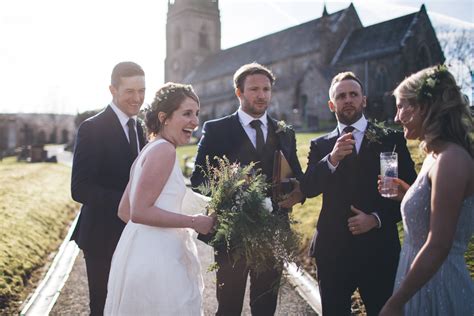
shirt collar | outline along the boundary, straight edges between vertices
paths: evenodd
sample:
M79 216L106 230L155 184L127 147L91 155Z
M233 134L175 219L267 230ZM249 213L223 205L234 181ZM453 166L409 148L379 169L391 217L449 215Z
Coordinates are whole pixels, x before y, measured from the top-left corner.
M246 113L239 107L238 111L239 118L243 126L247 126L248 125L254 120L256 120L257 119L253 117ZM265 112L259 119L264 127L267 127L268 120L267 119L267 113L265 110Z
M365 130L367 126L368 123L367 120L363 114L362 114L361 118L353 124L351 124L357 131L361 132L365 132ZM346 126L349 126L339 122L338 123L338 128L341 135L343 131Z
M136 124L137 116L134 116L130 117L121 110L118 107L112 100L110 103L110 106L117 116L122 126L126 126L130 118L134 119Z

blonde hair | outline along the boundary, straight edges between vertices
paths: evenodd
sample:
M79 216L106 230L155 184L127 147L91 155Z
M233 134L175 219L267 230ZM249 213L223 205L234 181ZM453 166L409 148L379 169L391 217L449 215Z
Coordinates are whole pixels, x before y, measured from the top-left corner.
M447 141L455 143L465 148L472 157L474 156L473 143L471 134L473 126L473 120L470 113L467 99L461 92L452 74L447 70L446 66L434 66L422 70L404 79L394 91L393 94L396 98L407 100L410 105L416 107L422 107L426 111L423 120L421 130L423 137L422 143L419 145L427 152L432 151L436 146L439 141Z

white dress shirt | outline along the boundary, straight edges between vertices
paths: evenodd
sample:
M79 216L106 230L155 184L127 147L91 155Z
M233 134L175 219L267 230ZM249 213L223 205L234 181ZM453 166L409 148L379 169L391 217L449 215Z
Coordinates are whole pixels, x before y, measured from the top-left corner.
M239 107L238 111L237 111L239 119L240 122L245 131L253 145L256 149L256 131L250 124L253 120L257 120L253 117L246 113ZM265 143L266 142L268 131L268 127L267 112L266 112L259 118L258 119L262 122L261 127L263 133Z
M362 115L362 117L352 125L350 125L354 127L352 134L356 143L355 144L355 148L357 153L359 153L360 149L363 139L365 131L367 127L368 122L364 115ZM337 127L341 136L344 134L343 130L345 129L343 128L349 126L339 122ZM338 165L334 166L330 163L329 159L327 159L327 163L329 168L334 173Z
M134 119L135 121L135 135L137 135L137 153L139 153L140 152L138 136L137 130L136 125L137 127L137 116L134 116L130 117L122 111L119 109L117 105L115 105L113 101L110 101L110 106L117 116L124 132L127 139L130 143L129 136L129 128L127 124L130 118Z
M353 130L352 134L356 143L356 145L355 143L357 153L359 153L360 149L363 139L366 128L368 123L364 115L362 115L362 117L352 125L355 129ZM343 133L344 128L348 126L342 123L338 122L338 127L339 133L341 136L344 132Z

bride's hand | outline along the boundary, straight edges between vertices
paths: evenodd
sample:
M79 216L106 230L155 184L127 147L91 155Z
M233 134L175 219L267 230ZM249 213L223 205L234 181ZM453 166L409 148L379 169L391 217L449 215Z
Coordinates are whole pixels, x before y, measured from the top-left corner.
M411 186L401 179L397 178L392 178L391 181L395 182L396 185L397 183L398 189L397 196L393 197L391 197L389 198L397 201L401 201L403 198L408 189ZM381 192L382 184L381 175L379 175L378 178L378 190L380 194Z
M193 223L192 228L196 231L201 234L207 234L212 231L213 228L215 223L215 217L203 215L194 215L193 218Z

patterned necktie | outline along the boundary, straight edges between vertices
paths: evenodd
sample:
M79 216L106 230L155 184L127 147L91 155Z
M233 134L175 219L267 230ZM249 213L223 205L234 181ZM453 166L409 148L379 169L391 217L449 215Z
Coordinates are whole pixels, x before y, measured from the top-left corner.
M254 121L250 122L251 127L255 129L256 131L256 150L259 155L260 155L263 153L264 141L263 130L262 132L261 126L262 122L259 120L252 120Z
M135 129L135 120L131 118L130 118L128 122L127 123L129 135L130 148L131 150L133 160L134 159L136 158L138 154L137 135Z

